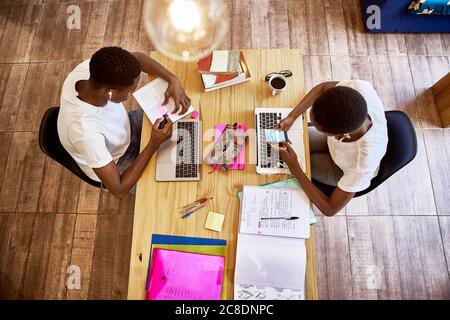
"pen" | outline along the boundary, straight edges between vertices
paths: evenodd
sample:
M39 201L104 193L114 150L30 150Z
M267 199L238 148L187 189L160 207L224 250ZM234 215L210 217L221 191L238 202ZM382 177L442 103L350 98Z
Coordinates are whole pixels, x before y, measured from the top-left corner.
M259 219L264 220L288 220L288 221L300 219L299 218L298 216L293 216L291 217L263 217Z
M205 206L207 204L205 203L202 204L196 207L191 211L183 215L181 218L184 219L188 217Z
M197 200L182 207L179 208L177 208L182 210L182 213L188 211L198 205L208 201L213 199L211 198L213 197L209 197L207 198L201 198Z
M163 116L163 120L161 122L158 127L158 129L163 129L167 123L167 118L168 118L167 114L164 114Z

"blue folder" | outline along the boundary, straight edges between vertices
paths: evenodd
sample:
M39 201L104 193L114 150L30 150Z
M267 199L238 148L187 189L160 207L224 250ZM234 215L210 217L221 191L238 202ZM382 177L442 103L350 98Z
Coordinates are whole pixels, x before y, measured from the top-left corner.
M152 244L165 244L172 245L170 244L191 245L212 245L219 246L226 245L226 240L219 239L199 238L194 237L176 236L170 235L152 234Z

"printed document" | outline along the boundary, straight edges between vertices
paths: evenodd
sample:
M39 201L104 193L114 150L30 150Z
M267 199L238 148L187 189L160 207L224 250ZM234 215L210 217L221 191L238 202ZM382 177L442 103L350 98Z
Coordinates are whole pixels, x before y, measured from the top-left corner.
M310 203L308 198L302 190L268 188L255 186L244 186L241 210L240 233L300 238L308 239L310 235L310 219L309 215L310 209Z

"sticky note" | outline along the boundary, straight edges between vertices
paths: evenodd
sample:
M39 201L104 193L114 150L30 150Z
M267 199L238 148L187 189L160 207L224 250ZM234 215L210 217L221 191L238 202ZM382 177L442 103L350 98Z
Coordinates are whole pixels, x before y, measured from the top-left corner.
M211 230L219 232L223 229L222 228L224 220L224 215L219 213L213 212L209 212L207 218L205 226L205 228Z

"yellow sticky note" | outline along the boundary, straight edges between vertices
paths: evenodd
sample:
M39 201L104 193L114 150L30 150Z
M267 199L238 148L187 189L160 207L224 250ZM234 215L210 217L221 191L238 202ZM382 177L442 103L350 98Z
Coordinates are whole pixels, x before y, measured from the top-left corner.
M224 220L224 215L219 213L213 212L209 212L207 218L205 226L206 229L208 229L219 232L223 229L222 228Z

